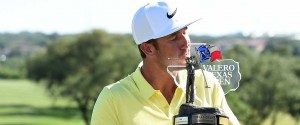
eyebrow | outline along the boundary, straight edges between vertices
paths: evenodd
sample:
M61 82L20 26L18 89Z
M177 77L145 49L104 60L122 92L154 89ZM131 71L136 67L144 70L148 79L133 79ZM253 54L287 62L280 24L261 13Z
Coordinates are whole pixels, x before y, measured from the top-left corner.
M173 36L177 36L176 35L180 30L177 31L167 36L169 38Z

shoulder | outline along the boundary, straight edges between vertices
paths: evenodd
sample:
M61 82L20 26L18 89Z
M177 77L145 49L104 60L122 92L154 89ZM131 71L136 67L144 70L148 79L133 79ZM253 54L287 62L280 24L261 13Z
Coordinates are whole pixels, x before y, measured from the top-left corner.
M218 87L219 83L218 85L218 80L216 78L213 74L213 73L206 71L202 71L200 68L199 70L195 70L195 79L200 81L204 83L205 81L207 84L207 85L211 86L215 86L217 85Z
M120 106L123 104L120 102L124 101L121 99L126 99L126 95L127 97L129 95L128 90L129 92L131 88L132 89L130 80L126 77L125 78L115 83L105 86L100 93L94 106L93 112L92 115L91 124L118 124L119 120L119 115L118 117Z
M131 92L135 91L136 88L135 85L134 81L131 79L131 75L128 75L128 76L116 82L111 84L104 87L101 93L104 92L104 93L108 93L108 92L114 95L114 96L118 95L122 95L126 93L127 92Z
M134 86L132 80L130 80L130 75L117 82L111 84L104 87L103 88L98 97L96 103L98 109L103 109L107 110L109 109L108 107L112 108L111 109L111 111L115 110L116 109L111 107L118 107L120 103L123 99L128 97L135 93L135 91L136 91Z
M203 89L206 90L210 93L216 96L217 94L217 96L222 95L224 95L223 89L222 89L221 85L218 80L214 75L213 73L206 71L196 70L195 73L195 82L196 82L201 84L195 84L196 87L202 88L206 88L207 87L211 89ZM204 76L203 74L204 72Z

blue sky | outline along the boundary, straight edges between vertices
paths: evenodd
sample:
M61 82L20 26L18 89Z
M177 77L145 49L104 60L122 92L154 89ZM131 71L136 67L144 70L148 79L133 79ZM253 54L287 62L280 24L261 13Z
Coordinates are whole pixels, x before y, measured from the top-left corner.
M64 34L67 33L78 33L94 29L102 29L112 33L131 33L131 20L134 13L138 8L140 6L151 0L0 0L0 33L7 32L15 33L16 32L25 31L51 33L55 32ZM189 28L190 33L200 35L222 35L239 32L246 34L255 34L259 35L265 33L272 35L281 34L300 34L300 7L298 7L299 3L297 0L172 0L184 7L188 14L197 15L203 19L193 24Z

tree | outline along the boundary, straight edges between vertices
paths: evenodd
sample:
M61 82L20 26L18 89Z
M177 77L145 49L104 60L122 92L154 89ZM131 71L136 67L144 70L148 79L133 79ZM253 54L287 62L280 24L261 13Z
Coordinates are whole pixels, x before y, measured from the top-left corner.
M131 38L118 35L112 35L100 30L96 30L90 32L84 33L75 38L69 39L62 39L49 45L47 48L47 52L38 56L33 57L27 62L28 72L28 77L37 80L47 80L47 89L54 95L67 97L73 100L78 104L78 108L82 113L82 117L87 125L89 124L91 111L101 89L106 85L115 82L125 75L134 70L136 65L140 59L137 49L135 49Z
M290 115L296 119L295 125L296 124L299 122L300 118L300 90L299 92L300 86L300 65L296 65L300 63L300 59L298 58L291 58L290 61L291 63L290 68L294 73L293 77L299 78L297 80L296 78L292 84L289 84L289 89L287 94L286 92L285 99L287 102L287 104L285 108L287 110L284 110L290 114Z
M300 117L300 95L299 91L300 87L300 66L296 64L300 64L300 59L298 58L300 54L300 44L299 40L293 39L290 37L272 37L274 38L269 38L264 53L267 53L280 56L281 59L285 60L284 64L281 65L289 71L285 72L282 72L282 74L290 74L285 77L286 81L283 86L282 88L286 88L286 90L280 93L284 93L283 99L285 100L285 106L281 107L284 111L288 113L296 119L296 125L299 121Z
M226 58L231 58L239 62L242 76L242 78L240 82L240 86L236 92L231 93L227 96L229 105L234 108L232 109L239 117L245 124L260 124L263 120L271 115L272 120L272 124L276 124L276 116L278 112L287 112L291 114L295 118L299 117L299 103L296 103L300 101L299 92L299 73L299 67L296 62L297 58L293 58L292 55L286 55L289 53L279 54L263 53L261 55L252 51L244 46L237 46L232 49L226 52L224 56ZM274 49L275 52L279 49Z
M276 54L284 56L288 55L299 56L300 54L300 41L298 40L293 39L290 37L272 37L268 39L267 44L265 48L264 53L269 53Z
M249 124L248 120L251 115L253 114L251 105L244 99L246 97L243 95L247 95L249 93L245 93L243 89L253 79L253 74L252 70L255 66L255 62L256 62L259 55L257 52L250 50L247 46L239 45L225 51L223 55L225 59L232 59L238 62L239 62L240 71L241 75L241 79L239 87L235 92L231 92L228 94L226 96L229 106L235 108L231 108L240 121L246 124ZM253 121L255 120L254 118Z

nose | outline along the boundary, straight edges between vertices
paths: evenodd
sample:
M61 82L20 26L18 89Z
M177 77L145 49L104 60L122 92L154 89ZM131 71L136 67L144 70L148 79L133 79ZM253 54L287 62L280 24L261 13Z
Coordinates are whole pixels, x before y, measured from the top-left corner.
M181 49L187 49L189 47L190 43L190 39L187 33L183 32L179 35L181 35L180 46Z

